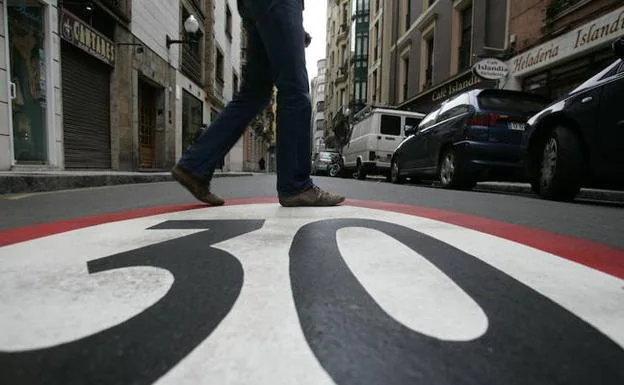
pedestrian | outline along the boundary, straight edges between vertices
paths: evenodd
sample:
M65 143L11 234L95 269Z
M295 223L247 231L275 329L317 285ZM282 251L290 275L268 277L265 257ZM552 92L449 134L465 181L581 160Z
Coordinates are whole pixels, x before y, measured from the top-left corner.
M238 0L238 9L246 28L248 37L247 64L244 69L242 86L240 91L184 155L171 171L173 178L186 188L199 200L211 205L222 205L224 200L210 191L210 184L216 164L237 142L253 118L267 106L271 99L274 84L277 89L277 193L280 204L285 207L306 206L334 206L343 202L345 198L324 191L314 184L310 176L311 163L309 125L311 114L311 105L308 75L306 68L305 49L311 38L303 28L303 0Z
M259 163L259 167L260 171L264 171L265 169L265 161L263 157L261 159L260 157Z

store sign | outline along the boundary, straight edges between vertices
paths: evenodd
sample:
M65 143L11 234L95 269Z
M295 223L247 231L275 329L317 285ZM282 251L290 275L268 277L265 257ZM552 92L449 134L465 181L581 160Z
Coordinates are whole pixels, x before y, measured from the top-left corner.
M431 93L431 101L435 102L439 101L444 100L469 88L475 85L480 83L481 80L470 71L463 76L453 81L443 85Z
M114 65L115 59L115 43L96 30L65 10L63 10L61 18L61 37L65 40L110 65Z
M511 59L508 63L512 76L521 76L530 73L547 66L557 61L573 56L600 45L607 43L620 36L624 35L624 7L605 15L570 32L558 38L554 39Z
M492 58L488 58L478 62L473 66L473 70L476 75L484 79L491 80L497 80L505 77L509 74L509 69L507 65L503 62L497 59Z

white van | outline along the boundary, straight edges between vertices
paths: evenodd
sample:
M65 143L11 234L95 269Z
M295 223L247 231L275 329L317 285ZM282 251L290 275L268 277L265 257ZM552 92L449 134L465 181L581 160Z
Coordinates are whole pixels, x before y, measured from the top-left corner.
M342 149L343 171L346 175L352 174L359 179L365 179L367 175L389 175L391 158L395 150L405 137L405 131L406 127L416 128L426 115L422 113L369 106L354 115L351 125L351 131L349 141Z

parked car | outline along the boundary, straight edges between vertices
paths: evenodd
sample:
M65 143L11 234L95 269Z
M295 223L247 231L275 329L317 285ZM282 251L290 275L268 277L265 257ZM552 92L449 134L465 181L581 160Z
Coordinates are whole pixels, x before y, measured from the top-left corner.
M410 130L407 137L398 147L392 156L390 181L400 183L407 177L414 179L438 179L444 188L472 189L478 181L489 180L521 180L523 153L521 146L522 136L527 120L549 103L548 99L529 93L495 89L477 89L464 92L447 100L424 118L417 130Z
M333 150L327 150L325 151L321 151L313 155L312 163L312 167L311 171L312 175L324 175L337 176L340 169L334 166L340 164L340 155L337 151Z
M555 200L573 200L582 187L620 189L624 188L624 37L619 39L613 44L613 48L619 59L561 99L548 106L529 120L529 125L522 140L526 153L525 167L534 191L544 198Z
M398 145L405 137L405 131L418 126L426 114L422 113L368 106L361 111L354 115L349 140L342 150L342 163L344 175L352 174L359 179L365 179L367 175L385 175L389 177L391 156Z

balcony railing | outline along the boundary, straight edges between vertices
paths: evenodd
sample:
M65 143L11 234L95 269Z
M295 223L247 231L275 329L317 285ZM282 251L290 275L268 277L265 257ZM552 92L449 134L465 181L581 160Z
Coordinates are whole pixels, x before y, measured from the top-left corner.
M199 84L203 84L202 77L202 62L200 56L191 49L188 45L184 44L182 47L182 58L181 69L190 79Z

